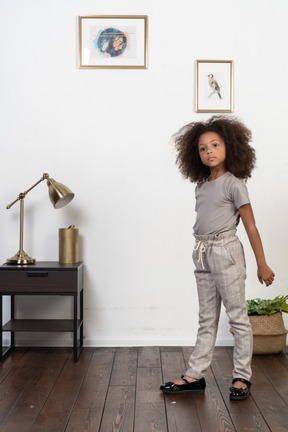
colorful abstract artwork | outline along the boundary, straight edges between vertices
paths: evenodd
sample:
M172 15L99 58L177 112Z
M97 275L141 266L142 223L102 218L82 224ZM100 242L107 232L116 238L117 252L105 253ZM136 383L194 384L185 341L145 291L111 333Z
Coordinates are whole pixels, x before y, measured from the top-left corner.
M126 35L122 31L115 28L109 28L100 32L100 34L95 38L94 43L95 47L99 49L102 54L112 56L110 57L115 57L123 54L127 46L127 39Z
M147 16L81 16L79 19L79 68L147 68Z

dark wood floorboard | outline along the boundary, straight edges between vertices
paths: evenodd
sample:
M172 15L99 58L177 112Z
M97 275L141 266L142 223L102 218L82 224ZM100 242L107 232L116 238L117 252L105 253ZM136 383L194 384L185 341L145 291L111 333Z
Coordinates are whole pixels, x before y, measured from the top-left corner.
M204 394L175 396L171 395L164 396L159 390L160 383L178 378L187 368L187 361L193 348L185 347L124 347L120 348L84 348L77 363L73 363L73 354L70 348L52 348L26 349L18 348L10 352L0 364L0 432L193 432L288 432L288 347L280 354L252 357L253 374L251 397L244 401L230 401L228 389L231 384L231 377L233 353L232 347L216 347L211 365L206 375L207 387Z

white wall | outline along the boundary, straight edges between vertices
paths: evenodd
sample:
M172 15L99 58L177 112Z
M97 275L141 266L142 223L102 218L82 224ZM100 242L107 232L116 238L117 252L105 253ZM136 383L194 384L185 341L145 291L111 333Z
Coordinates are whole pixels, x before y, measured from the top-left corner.
M198 307L191 255L193 244L192 228L194 221L194 185L182 179L174 164L175 155L170 136L189 121L205 119L210 115L195 113L195 59L220 59L235 60L235 113L253 130L258 166L248 184L257 222L264 244L268 262L277 275L273 288L262 287L257 280L255 262L243 228L238 229L246 251L248 275L247 284L247 298L263 297L268 298L287 293L288 266L286 262L287 224L287 84L288 60L286 52L288 6L286 0L218 0L141 1L59 0L2 0L0 4L0 39L1 59L0 78L1 140L0 251L2 263L18 250L19 209L17 205L8 211L5 206L46 172L72 189L76 195L74 201L62 210L54 211L47 198L45 185L39 185L25 200L25 227L24 250L38 260L58 260L58 228L74 224L78 227L81 237L80 255L85 264L85 345L191 345L195 343ZM77 16L94 15L149 15L149 68L145 70L80 70L77 66ZM25 299L22 314L42 315L53 313L69 314L71 307L67 301L35 299ZM232 341L225 313L221 317L217 344L230 345Z

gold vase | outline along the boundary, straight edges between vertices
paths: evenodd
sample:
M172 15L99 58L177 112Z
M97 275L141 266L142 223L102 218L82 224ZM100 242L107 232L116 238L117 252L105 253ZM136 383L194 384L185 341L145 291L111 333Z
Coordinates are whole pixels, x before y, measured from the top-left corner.
M59 228L59 263L79 263L78 240L78 234L79 230L74 227L76 226L72 225L67 228Z

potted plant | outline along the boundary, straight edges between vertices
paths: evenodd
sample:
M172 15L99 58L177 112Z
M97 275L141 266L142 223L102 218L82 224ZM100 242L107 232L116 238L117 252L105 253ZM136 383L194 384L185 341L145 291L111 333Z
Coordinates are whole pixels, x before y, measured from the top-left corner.
M253 354L270 354L282 351L286 346L286 341L287 331L284 324L282 312L288 313L288 305L286 302L288 296L278 296L272 300L265 300L259 299L247 300L246 302L249 318L252 326L253 338Z

